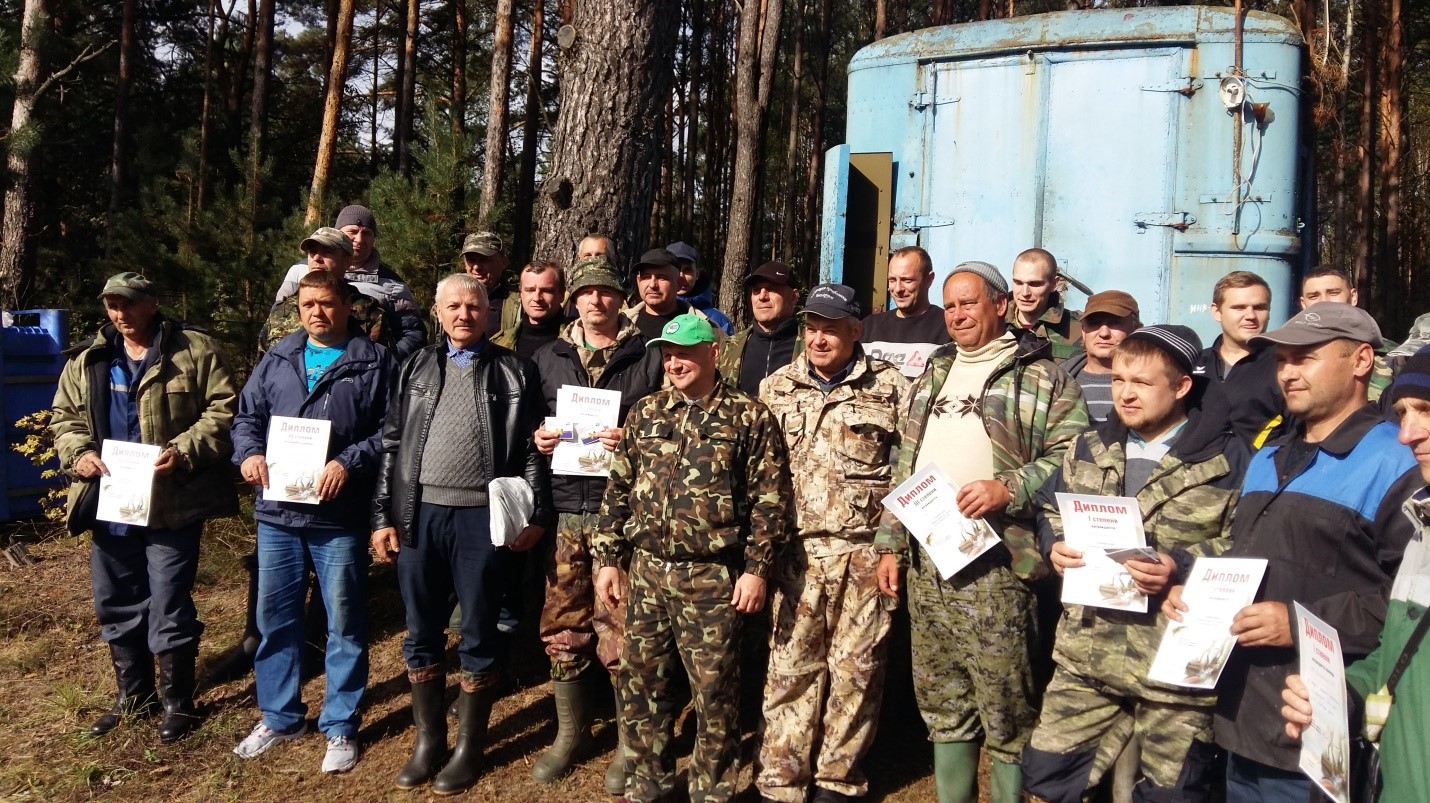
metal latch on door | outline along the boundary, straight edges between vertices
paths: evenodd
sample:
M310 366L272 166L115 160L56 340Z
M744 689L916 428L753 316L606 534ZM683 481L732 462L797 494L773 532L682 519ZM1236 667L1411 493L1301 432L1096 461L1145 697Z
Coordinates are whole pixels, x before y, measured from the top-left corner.
M1133 218L1133 222L1138 228L1139 233L1145 233L1148 227L1152 226L1173 228L1178 231L1185 231L1197 222L1196 217L1189 212L1162 212L1160 213L1138 213Z

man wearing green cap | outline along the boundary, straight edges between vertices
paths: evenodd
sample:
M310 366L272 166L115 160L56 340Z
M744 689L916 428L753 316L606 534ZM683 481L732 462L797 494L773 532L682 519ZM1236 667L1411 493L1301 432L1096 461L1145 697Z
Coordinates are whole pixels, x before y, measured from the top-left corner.
M533 767L533 776L542 783L554 781L567 771L575 757L589 747L590 709L582 677L595 657L613 676L619 665L623 611L599 604L594 596L591 547L606 477L552 476L553 497L559 515L556 539L546 557L546 591L540 633L551 662L558 726L555 742ZM564 328L557 340L538 351L535 357L550 415L556 414L558 393L562 386L592 387L621 392L619 420L623 421L633 405L662 386L663 374L659 350L647 348L634 322L620 310L625 296L618 275L604 255L580 260L572 267L570 299L581 317ZM623 751L619 747L608 774L612 795L623 792L626 771ZM555 450L560 434L543 428L535 432L536 447L549 457ZM623 432L620 427L596 434L607 450L614 450Z
M714 327L704 318L687 313L669 321L647 347L659 346L670 387L645 397L631 410L614 454L591 551L597 570L596 595L610 609L624 600L628 612L619 674L621 707L618 726L632 764L624 789L627 799L641 803L663 799L674 792L672 675L683 665L688 675L699 721L689 767L689 796L698 801L729 801L736 794L740 735L738 719L738 650L741 615L762 610L776 546L785 540L793 522L788 500L792 497L784 438L774 418L757 399L721 381L715 369L719 345ZM618 567L625 567L629 577L623 585Z
M91 572L96 614L110 649L119 691L115 706L92 725L90 735L99 736L115 728L126 714L153 714L162 703L161 742L174 742L195 729L199 720L193 701L196 660L202 628L191 594L199 560L200 537L206 518L237 514L237 502L227 461L232 452L230 429L237 403L237 388L215 340L161 314L152 284L136 272L111 276L100 293L110 322L63 368L52 411L51 430L63 469L77 480L70 487L68 525L72 534L92 530ZM101 449L106 440L160 445L146 527L95 520L101 478L110 474ZM160 668L157 701L154 672L155 655Z

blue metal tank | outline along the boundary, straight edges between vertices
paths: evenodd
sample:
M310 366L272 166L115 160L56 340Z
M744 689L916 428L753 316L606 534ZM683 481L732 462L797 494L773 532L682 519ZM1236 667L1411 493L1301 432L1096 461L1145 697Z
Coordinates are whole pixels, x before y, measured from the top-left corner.
M859 285L874 306L883 304L882 266L890 250L917 244L931 252L939 282L957 262L976 259L994 263L1008 276L1016 253L1035 246L1051 250L1064 270L1094 289L1125 289L1138 299L1144 321L1188 324L1208 341L1220 331L1207 312L1214 283L1230 270L1251 270L1266 278L1273 291L1272 325L1290 315L1302 251L1300 207L1302 38L1290 20L1256 11L1246 14L1241 39L1241 70L1236 70L1236 17L1231 9L1193 6L1063 12L925 29L881 40L860 50L850 62L847 143L827 153L820 277ZM866 218L879 203L854 203L850 188L871 183L858 154L887 154L892 197L885 199L887 243ZM1073 291L1067 307L1080 308L1085 296Z

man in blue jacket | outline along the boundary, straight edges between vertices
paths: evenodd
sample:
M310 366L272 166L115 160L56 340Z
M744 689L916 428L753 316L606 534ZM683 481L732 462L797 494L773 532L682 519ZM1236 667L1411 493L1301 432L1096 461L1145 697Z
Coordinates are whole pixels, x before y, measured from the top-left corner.
M248 759L305 733L307 708L300 697L307 563L311 561L327 613L326 690L318 726L328 739L322 770L330 773L350 771L357 759L358 708L368 676L366 621L367 517L376 479L387 400L398 367L391 353L350 326L351 301L345 279L329 271L312 271L298 282L297 298L303 330L284 337L265 355L244 387L233 429L234 457L245 481L257 486L258 623L261 639L254 663L258 702L263 718L233 752ZM314 479L311 501L284 501L285 488L266 452L276 416L329 421L325 465Z

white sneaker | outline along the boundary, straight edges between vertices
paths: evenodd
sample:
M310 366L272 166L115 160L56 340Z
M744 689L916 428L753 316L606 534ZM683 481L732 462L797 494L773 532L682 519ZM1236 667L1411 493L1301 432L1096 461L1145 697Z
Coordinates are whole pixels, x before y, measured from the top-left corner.
M328 738L326 751L322 764L322 773L342 773L353 769L358 760L358 749L356 743L347 736L334 736Z
M305 720L293 732L285 733L271 729L260 721L249 734L234 748L233 753L245 759L253 758L265 752L279 743L295 739L305 734L307 730L307 724Z

